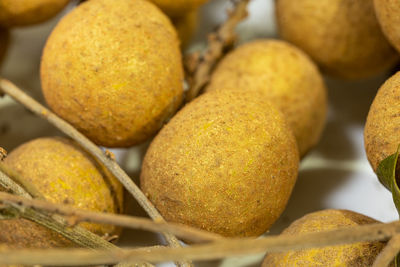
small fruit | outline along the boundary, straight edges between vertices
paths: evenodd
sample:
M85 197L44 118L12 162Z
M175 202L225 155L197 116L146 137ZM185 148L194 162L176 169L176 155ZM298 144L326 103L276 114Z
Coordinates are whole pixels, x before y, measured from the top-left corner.
M367 119L364 131L364 138L366 153L369 161L375 172L376 171L380 162L397 151L397 149L400 144L400 137L398 133L400 125L400 72L397 72L381 86L370 108Z
M371 266L376 257L383 248L384 244L380 242L363 242L347 245L341 245L315 249L311 249L282 253L272 253L267 255L261 267L298 266L330 266L357 267ZM282 235L293 236L308 233L326 231L346 227L375 223L378 222L373 219L358 213L346 210L324 210L308 214L292 223L288 228L283 231Z
M24 26L39 23L49 19L56 15L58 13L68 4L69 0L4 0L0 0L0 25L5 27Z
M182 16L186 13L196 9L209 0L150 0L155 4L164 12L169 16L174 17Z
M198 16L198 10L193 10L182 16L176 17L171 18L172 22L174 25L177 31L178 36L181 42L181 47L183 48L187 47L191 40L195 31L197 26Z
M236 94L247 93L256 90L262 93L265 100L270 102L283 113L292 129L298 144L301 157L317 143L321 135L325 121L327 107L326 90L322 77L313 62L300 50L286 42L274 40L257 40L238 47L221 61L212 75L211 82L206 91L219 90L241 90Z
M97 144L110 147L125 147L141 143L156 133L180 105L183 92L183 70L177 34L169 19L150 2L143 0L97 0L84 2L63 18L52 32L44 49L41 65L41 79L44 96L50 107L61 117L68 121Z
M285 207L296 180L299 160L297 146L294 136L279 112L269 104L252 94L235 94L225 91L215 91L202 95L186 106L160 131L151 144L144 158L141 175L141 188L165 218L169 221L187 224L226 236L256 236L265 232L281 214Z
M374 12L373 0L289 0L276 0L276 13L279 32L282 38L294 44L311 56L328 74L349 79L357 79L372 76L390 68L398 59L397 53L390 45L382 33Z
M24 144L12 151L4 161L4 164L34 186L49 202L69 204L80 209L113 213L118 213L122 211L123 193L123 187L105 168L74 142L64 138L56 137L52 138L40 138ZM9 220L0 220L0 243L5 243L12 247L60 247L73 245L69 241L53 231L25 219L13 219ZM101 236L114 233L117 229L111 225L102 225L82 222L81 226Z
M376 14L379 22L385 35L394 47L400 52L400 32L399 28L400 22L400 1L396 0L374 0Z

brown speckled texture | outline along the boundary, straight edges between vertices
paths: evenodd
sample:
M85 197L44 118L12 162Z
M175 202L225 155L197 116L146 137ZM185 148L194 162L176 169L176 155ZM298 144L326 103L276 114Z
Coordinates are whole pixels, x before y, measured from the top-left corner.
M364 131L364 138L366 153L369 161L375 171L382 160L396 152L397 148L400 144L400 138L399 134L400 124L400 72L397 72L381 86L370 108L367 119Z
M257 40L238 47L221 61L214 72L207 91L218 90L239 90L243 93L249 93L255 90L262 92L265 100L269 101L283 113L294 133L299 147L300 155L304 155L307 151L317 143L320 137L325 123L327 107L326 89L322 78L316 66L303 52L286 42L274 40Z
M47 200L56 203L69 204L80 209L113 213L118 213L122 211L123 195L123 186L101 166L75 143L66 138L56 138L40 138L24 144L12 151L4 161L5 164L35 186L44 196ZM15 247L51 247L68 245L70 242L51 231L30 221L20 219L14 220L0 220L0 243L5 243ZM83 227L99 235L112 234L117 230L114 226L86 223L81 223Z
M256 236L265 232L281 214L285 207L297 177L299 157L295 138L280 113L271 106L253 95L238 94L222 91L215 91L202 95L186 106L164 127L152 142L147 152L142 166L141 187L163 216L169 221L183 223L227 236Z
M203 4L210 0L149 0L154 3L160 8L168 15L173 17L182 16L186 13L199 7Z
M360 267L371 266L376 257L383 248L384 244L380 242L365 242L348 245L335 246L318 249L311 249L285 253L277 253L267 255L261 267L269 267L304 266L311 267L322 266L327 267L331 266L352 267ZM286 235L293 236L301 234L331 230L345 227L376 223L377 221L361 214L346 210L324 210L308 214L292 223L288 228L283 231L282 235Z
M390 45L382 33L374 12L373 0L276 0L276 10L278 29L282 38L296 45L307 53L330 75L350 79L356 79L363 78L377 74L391 67L398 59L397 53Z
M43 92L49 106L59 115L68 121L97 144L110 147L124 147L138 144L151 137L175 111L181 102L183 90L183 71L177 34L169 19L150 2L142 0L97 0L83 3L62 19L53 31L45 46L41 66L41 77Z
M38 23L42 22L51 18L61 11L67 4L70 0L0 0L0 25L7 27L24 26Z
M374 0L376 14L379 22L385 35L394 47L400 52L400 27L399 29L400 21L400 1L396 0Z
M186 14L182 16L176 17L171 18L172 22L174 25L177 31L177 33L181 43L181 47L184 49L188 46L192 38L197 26L198 22L198 9L191 11Z

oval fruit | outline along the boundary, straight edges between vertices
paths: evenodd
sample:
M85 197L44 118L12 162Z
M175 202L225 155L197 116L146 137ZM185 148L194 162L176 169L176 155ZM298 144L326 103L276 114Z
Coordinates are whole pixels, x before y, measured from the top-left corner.
M55 203L69 204L80 209L102 212L117 213L122 212L123 198L123 187L105 168L74 142L65 138L54 137L52 138L39 138L22 145L11 152L4 161L5 166L16 172L25 180L30 183L49 201ZM13 219L9 220L0 220L0 243L5 243L13 247L55 247L72 246L69 241L53 231L25 219ZM116 227L109 225L102 225L82 222L81 226L92 232L101 236L115 233Z
M44 96L51 109L74 126L97 144L109 147L127 147L143 142L155 134L180 105L183 92L183 70L178 38L176 32L169 19L150 2L143 0L98 0L84 2L63 18L52 32L44 49L41 65L41 79Z
M375 9L378 20L380 24L385 35L394 47L400 52L400 32L399 28L400 22L400 1L394 0L374 0Z
M198 8L199 7L203 4L207 2L209 0L150 0L155 4L164 12L169 16L173 17L184 16L185 14L186 13Z
M372 0L355 0L351 1L345 0L276 0L276 13L279 32L282 38L294 44L312 57L328 74L349 79L359 79L375 75L390 68L398 59L397 53L390 45L384 36L377 21Z
M385 245L381 242L363 242L347 245L341 245L315 249L311 249L295 251L284 253L272 253L267 255L261 267L273 266L275 267L292 266L330 266L357 267L372 266L373 262ZM289 236L295 236L301 234L339 229L340 228L375 223L378 221L361 214L346 210L324 210L308 214L292 223L289 227L282 232L282 235Z
M300 50L286 42L275 40L256 40L238 47L221 61L213 73L210 84L205 90L209 91L218 90L241 90L236 93L246 93L253 90L261 92L265 101L269 101L282 112L292 129L298 144L301 157L319 141L325 123L327 108L327 102L326 89L322 77L314 63Z
M255 94L238 95L222 91L205 93L187 105L160 131L151 144L144 158L141 175L141 188L165 218L169 221L187 224L226 236L256 236L265 232L281 214L285 207L296 180L299 160L297 145L294 136L279 112Z

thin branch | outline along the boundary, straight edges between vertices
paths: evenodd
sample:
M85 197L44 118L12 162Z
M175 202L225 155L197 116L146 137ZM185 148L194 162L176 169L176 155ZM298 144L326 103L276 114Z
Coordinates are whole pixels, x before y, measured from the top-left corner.
M119 248L103 239L95 234L79 226L69 227L68 223L60 216L52 215L41 212L28 207L23 209L17 208L15 206L7 209L7 215L13 217L20 217L32 221L56 232L75 243L83 247L94 249L118 250ZM8 176L10 174L5 172L4 164L0 163L0 186L9 192L19 196L25 201L36 201L32 199L32 194ZM119 267L126 267L131 266L124 263L118 264ZM153 265L146 263L142 263L142 266L149 267ZM34 192L38 195L37 191ZM34 187L30 187L31 190Z
M168 247L163 248L133 249L125 249L117 251L110 250L106 251L91 251L82 249L64 250L60 249L42 250L12 250L0 251L0 264L36 264L58 266L62 265L79 266L91 264L111 264L122 261L127 262L150 261L154 263L177 260L212 260L224 258L231 256L242 256L246 254L281 252L346 244L371 241L386 241L392 237L400 233L400 221L396 221L391 223L385 224L380 223L374 224L349 227L328 231L311 233L294 236L272 236L256 239L247 238L223 240L201 245L193 245L189 247L174 248Z
M79 144L104 165L110 172L113 175L123 184L125 188L138 202L152 219L160 222L165 221L158 211L138 187L116 162L112 157L108 157L101 149L68 123L60 118L48 109L29 96L8 80L0 79L0 90L11 97L15 100L40 117L45 119ZM177 238L170 234L162 233L171 247L181 247L181 245L177 239ZM191 263L179 263L180 266L191 266Z
M123 227L146 230L156 232L168 232L187 240L194 242L203 242L219 240L224 238L216 234L183 225L163 222L154 222L148 219L130 216L118 215L106 213L94 212L80 210L73 207L59 204L55 204L45 201L28 199L5 193L0 192L0 203L4 205L22 209L29 208L49 212L53 214L59 214L65 216L69 216L73 218L74 224L85 221L88 222L101 223L115 225Z
M233 5L232 9L228 14L228 19L218 27L216 31L210 34L208 40L208 45L207 49L203 55L194 54L188 59L186 68L188 73L189 88L190 88L186 95L186 102L189 102L194 99L207 84L209 82L211 73L214 67L222 56L226 53L227 48L232 46L232 44L236 36L235 31L236 26L245 18L247 17L247 5L250 0L238 0L232 1Z
M386 245L382 252L378 255L372 267L384 267L389 266L400 250L400 235L398 234L399 235L394 235Z

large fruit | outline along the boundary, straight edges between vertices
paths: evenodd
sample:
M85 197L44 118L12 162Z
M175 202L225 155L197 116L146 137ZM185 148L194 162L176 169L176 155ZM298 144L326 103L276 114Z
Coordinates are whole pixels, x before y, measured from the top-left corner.
M39 23L51 18L61 11L67 4L70 0L0 0L0 25L7 27L20 26L24 26Z
M205 93L186 106L163 128L150 145L143 162L141 177L141 188L165 218L169 221L183 223L227 236L255 236L264 233L275 221L284 209L296 180L299 158L295 138L280 113L256 94L233 94L223 91Z
M105 168L74 142L64 138L40 138L24 144L12 151L4 161L6 166L20 175L24 179L29 182L50 202L68 204L80 209L113 213L118 213L122 211L123 193L123 187L116 179L107 172ZM72 244L60 235L40 225L24 219L13 219L11 220L0 220L0 243L5 243L13 247L55 247L69 246ZM113 234L116 230L115 226L86 223L81 223L83 227L101 236L108 234Z
M368 159L375 171L376 171L380 162L397 151L397 149L400 144L400 137L398 132L400 125L400 72L397 72L381 86L370 108L367 119L364 131L364 137L365 147Z
M371 266L376 257L383 248L384 244L380 242L364 242L347 245L334 246L317 249L312 249L302 250L284 253L272 253L267 255L261 267L308 266L331 266L358 267ZM293 236L308 233L332 230L340 228L367 224L376 223L377 221L361 214L345 210L324 210L309 214L297 220L284 230L282 235Z
M334 76L352 79L363 78L377 74L391 67L398 59L397 53L390 45L384 36L377 21L372 0L276 0L276 11L278 27L281 36L286 40L296 45L310 55L325 71Z
M182 16L176 17L171 18L172 21L177 31L181 44L181 46L183 49L187 47L191 40L196 29L198 22L197 24L198 18L198 9L191 11L186 14Z
M172 17L182 16L186 13L197 8L209 0L150 0L163 10L166 14Z
M378 20L381 26L383 31L388 39L395 48L400 52L400 15L399 17L400 11L400 1L396 0L374 0L375 8Z
M261 92L265 101L269 101L282 112L292 129L299 147L300 155L304 155L307 151L317 143L321 135L325 121L327 108L326 89L322 78L316 66L303 52L286 42L274 40L257 40L238 47L221 61L212 75L211 82L206 91L219 90L229 90L238 94L249 93L253 90Z
M181 102L183 90L183 71L178 39L174 28L168 18L151 3L144 0L96 0L83 3L61 20L48 39L43 54L41 65L41 78L44 95L48 104L57 114L71 123L84 134L98 144L111 147L125 147L140 143L152 136L175 111Z

